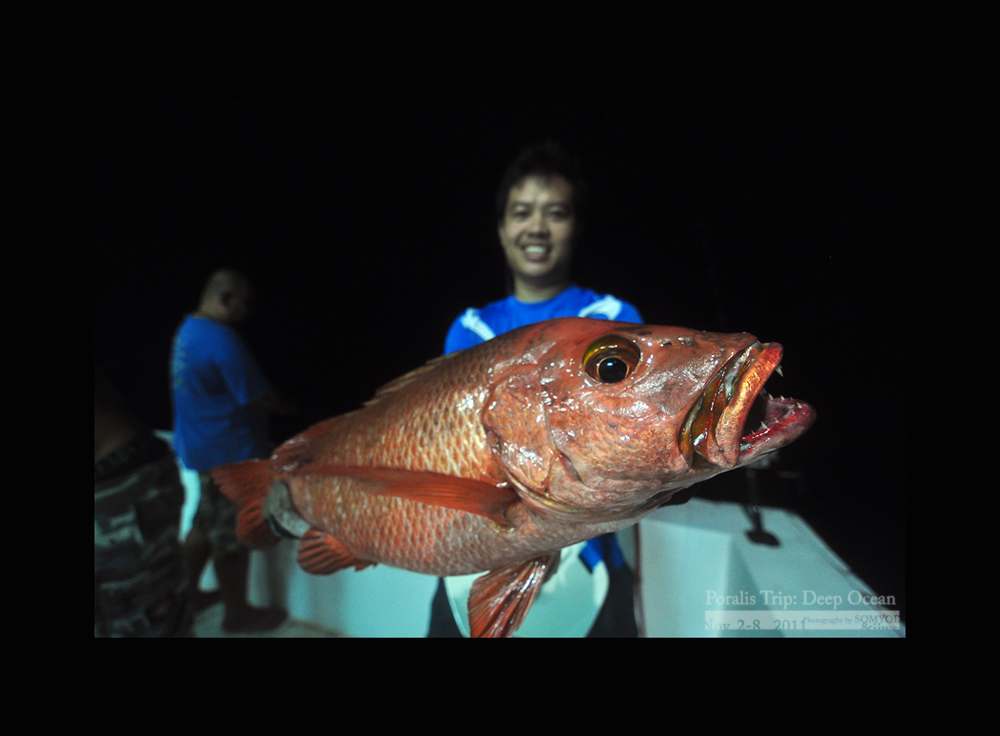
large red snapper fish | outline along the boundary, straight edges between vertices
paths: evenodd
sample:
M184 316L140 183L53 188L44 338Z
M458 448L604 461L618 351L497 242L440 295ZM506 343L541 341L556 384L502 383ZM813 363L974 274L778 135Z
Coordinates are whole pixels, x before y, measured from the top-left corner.
M758 342L754 336L566 317L530 325L461 352L438 358L381 388L362 409L318 423L280 446L269 459L220 466L211 474L239 509L238 536L251 548L269 548L285 536L299 539L297 561L306 572L323 574L380 563L441 577L485 571L473 584L468 606L472 636L509 636L519 626L564 547L629 526L688 486L753 461L797 439L816 418L812 407L798 400L770 398L761 388L782 359L781 345Z

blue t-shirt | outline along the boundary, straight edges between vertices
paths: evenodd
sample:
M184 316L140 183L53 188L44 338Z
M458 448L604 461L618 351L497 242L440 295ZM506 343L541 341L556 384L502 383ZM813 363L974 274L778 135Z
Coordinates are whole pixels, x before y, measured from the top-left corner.
M445 354L468 348L508 331L530 324L554 318L579 316L627 322L642 323L642 318L635 307L610 295L603 295L576 285L572 285L558 295L547 301L534 303L523 303L513 296L491 303L480 309L470 308L452 323L446 338L444 350Z
M206 471L221 464L268 456L271 449L267 428L266 411L249 406L251 402L271 391L271 387L241 337L231 328L206 318L186 316L174 339L171 361L171 381L174 415L174 448L182 463L191 470Z

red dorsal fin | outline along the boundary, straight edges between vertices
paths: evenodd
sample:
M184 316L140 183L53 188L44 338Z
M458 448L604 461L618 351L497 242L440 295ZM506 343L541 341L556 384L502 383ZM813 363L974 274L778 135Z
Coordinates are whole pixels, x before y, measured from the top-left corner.
M468 602L470 633L475 638L511 636L521 624L539 592L541 585L551 570L558 565L559 551L550 556L534 558L527 561L489 572L476 579L472 585Z
M366 406L373 406L388 396L399 392L419 379L427 373L435 369L438 365L451 359L452 354L433 357L423 365L379 387L372 398L363 404Z
M354 566L356 570L360 570L374 563L359 559L351 554L341 542L328 533L312 528L302 539L298 547L297 562L307 572L318 575L332 574L347 567Z
M480 515L502 525L507 525L507 511L511 505L519 500L516 492L506 486L436 473L392 468L373 468L331 464L327 465L305 465L296 468L290 475L317 475L343 477L355 481L355 487L375 495L393 496L429 505L434 505Z
M237 509L237 533L240 540L249 547L257 549L267 549L275 546L281 540L270 529L263 516L262 509L269 490L272 477L268 462L260 459L218 466L211 471L212 478L220 487L223 493L233 501Z
M301 466L309 464L313 458L315 440L320 439L329 433L332 425L340 421L342 417L335 417L314 425L279 446L275 451L271 459L273 467L282 471L292 471Z

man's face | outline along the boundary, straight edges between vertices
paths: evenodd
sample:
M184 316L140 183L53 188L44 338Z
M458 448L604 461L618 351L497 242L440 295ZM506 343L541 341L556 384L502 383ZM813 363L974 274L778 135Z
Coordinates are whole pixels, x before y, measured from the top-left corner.
M536 281L552 281L567 277L572 256L576 221L572 205L572 188L568 181L560 176L545 177L529 176L517 183L511 188L503 217L498 224L498 233L508 264L516 277Z
M252 306L253 296L252 288L247 282L239 281L234 286L233 290L225 296L223 301L227 316L227 320L229 324L235 325L244 321L250 312Z

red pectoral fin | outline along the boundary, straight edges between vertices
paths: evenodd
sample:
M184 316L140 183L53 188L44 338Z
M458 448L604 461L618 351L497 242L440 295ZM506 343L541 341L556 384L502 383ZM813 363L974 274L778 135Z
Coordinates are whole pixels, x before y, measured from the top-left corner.
M557 566L560 552L556 552L552 556L535 558L521 563L487 573L473 581L468 604L471 637L510 637L522 623L549 572Z
M341 542L328 533L312 528L302 539L298 547L297 562L307 572L317 575L331 574L350 566L354 566L356 570L360 570L374 563L355 558Z
M480 515L502 525L507 523L506 510L519 499L516 492L506 486L435 473L388 468L375 468L339 465L315 465L309 464L297 468L288 475L337 476L353 481L352 487L374 495L393 496L429 505L434 505Z

